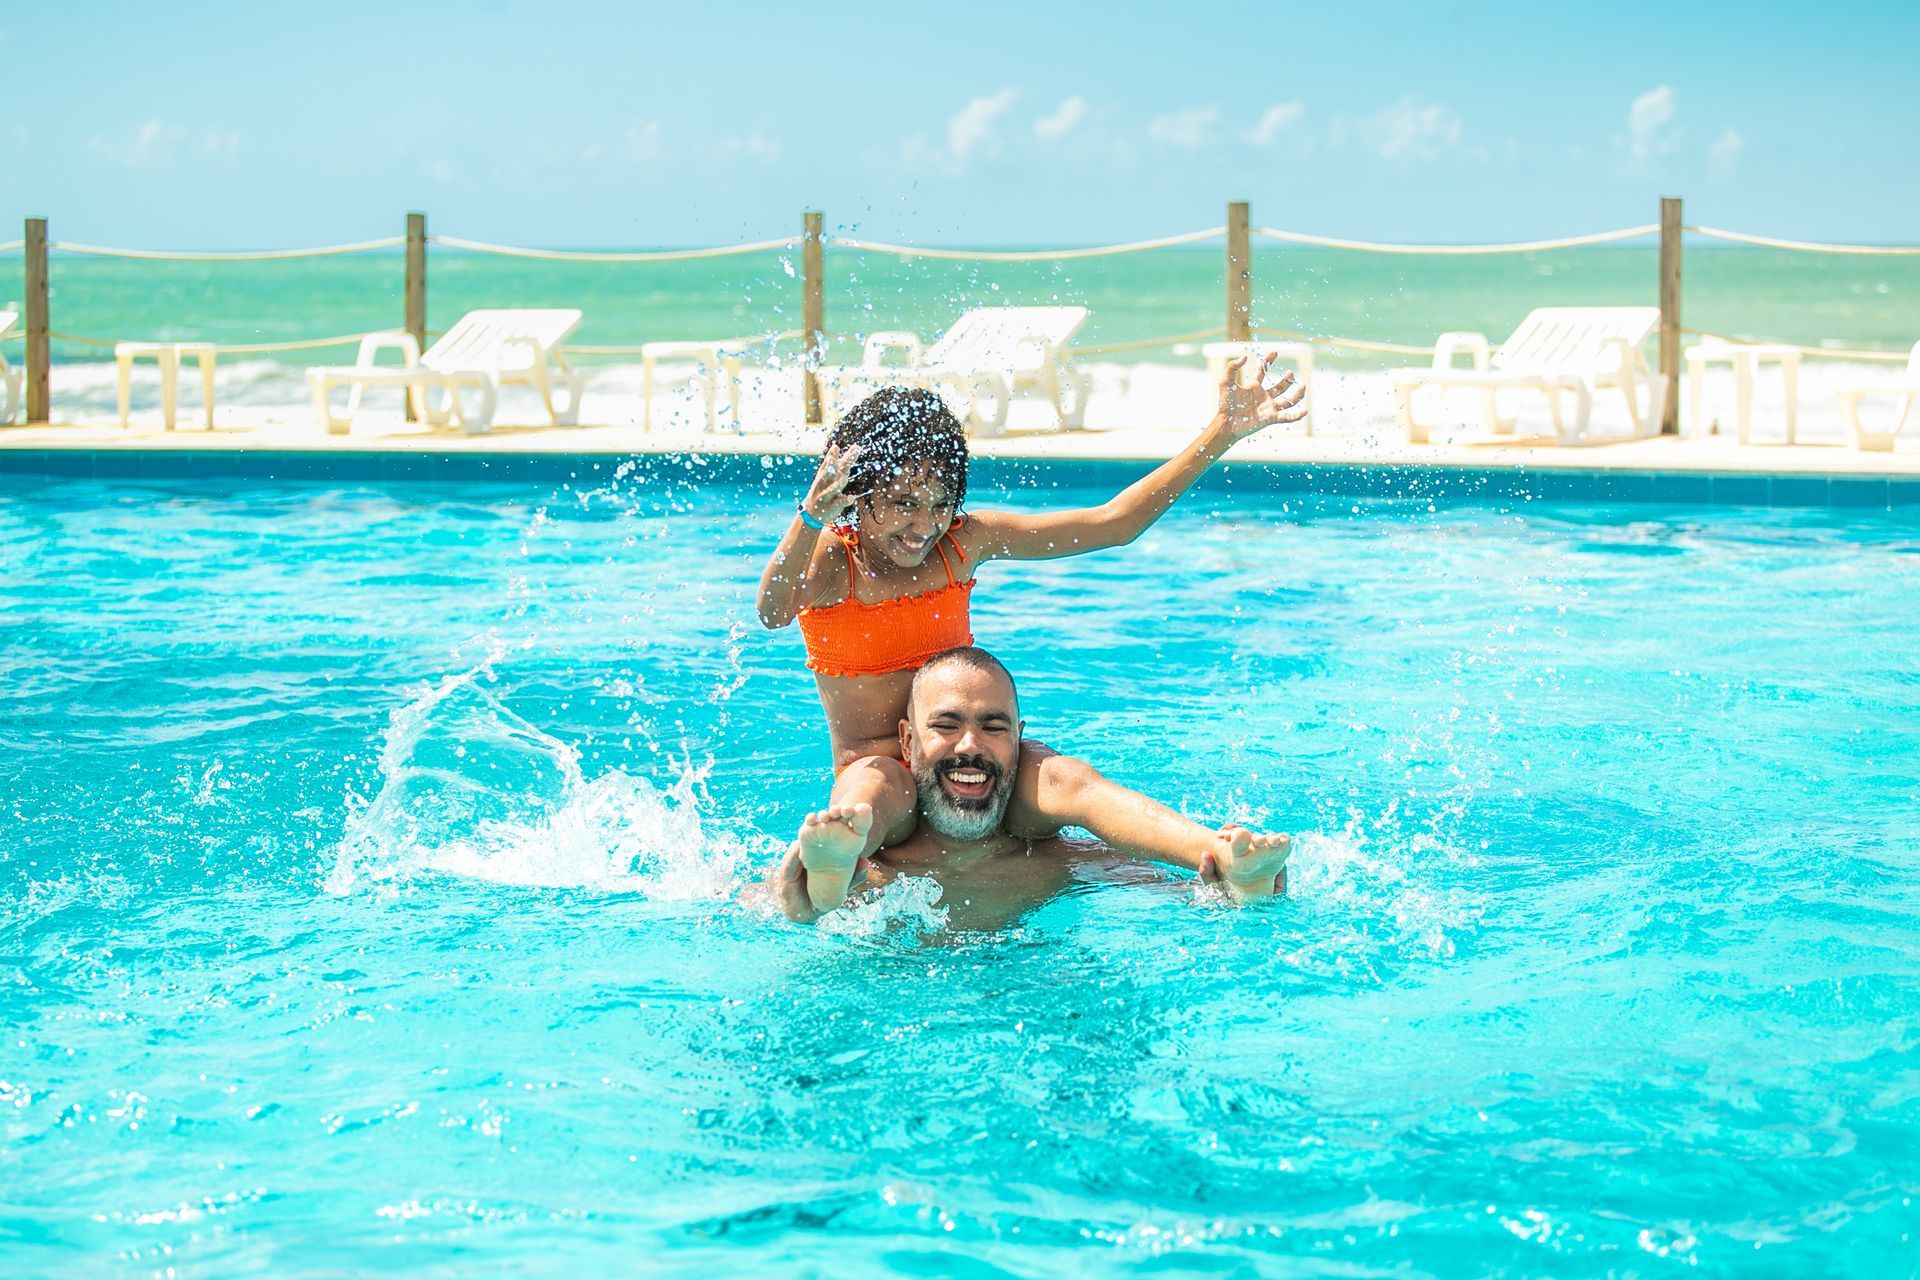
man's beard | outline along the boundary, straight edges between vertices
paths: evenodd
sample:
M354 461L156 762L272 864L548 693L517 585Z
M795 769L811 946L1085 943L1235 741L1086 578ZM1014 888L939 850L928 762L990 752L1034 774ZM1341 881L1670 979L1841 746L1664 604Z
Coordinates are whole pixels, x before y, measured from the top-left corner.
M920 765L914 771L921 817L939 836L958 841L978 841L997 831L1001 826L1014 784L1015 777L984 756L956 756ZM960 770L969 770L986 774L991 788L980 799L965 799L950 795L940 783L945 774Z

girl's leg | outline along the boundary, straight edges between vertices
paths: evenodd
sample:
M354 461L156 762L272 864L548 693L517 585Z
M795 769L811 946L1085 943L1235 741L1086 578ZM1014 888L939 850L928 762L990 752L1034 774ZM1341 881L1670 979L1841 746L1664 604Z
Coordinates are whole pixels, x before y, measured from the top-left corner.
M917 822L917 791L912 775L899 760L870 756L855 760L836 777L827 809L807 814L796 840L800 860L805 868L808 898L817 912L833 910L845 901L860 861L885 846L910 837Z

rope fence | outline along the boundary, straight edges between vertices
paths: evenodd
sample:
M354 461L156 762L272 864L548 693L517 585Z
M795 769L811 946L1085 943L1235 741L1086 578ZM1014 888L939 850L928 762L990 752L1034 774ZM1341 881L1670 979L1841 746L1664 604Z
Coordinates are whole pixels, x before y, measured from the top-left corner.
M1222 226L1166 237L1103 246L1011 251L976 250L949 250L836 237L828 241L833 247L909 258L995 262L1021 262L1077 260L1134 253L1201 242L1221 237L1228 228Z
M323 338L261 343L204 343L213 348L216 354L248 354L319 349L356 344L377 331ZM112 349L122 340L54 331L49 331L46 336L50 339L88 347Z
M302 248L202 252L134 249L51 240L44 219L27 219L23 239L0 243L0 254L23 253L25 276L24 324L0 335L0 340L25 340L28 420L45 421L51 342L111 351L119 340L53 330L48 321L48 254L166 262L263 262L341 256L404 249L404 330L427 346L427 248L558 263L603 264L660 264L774 253L792 254L785 271L801 281L800 329L716 341L715 346L743 351L794 341L804 343L805 360L799 362L810 421L819 410L814 370L827 352L824 250L884 255L906 260L994 263L1057 263L1092 260L1225 241L1225 323L1175 334L1072 347L1076 356L1093 357L1186 346L1213 339L1291 341L1327 348L1410 357L1431 356L1433 346L1253 326L1253 241L1358 253L1443 258L1541 253L1659 238L1659 340L1661 370L1678 378L1682 334L1736 344L1779 346L1818 359L1900 363L1909 358L1905 352L1755 341L1679 325L1681 242L1690 237L1782 252L1897 258L1920 257L1920 245L1845 244L1778 238L1683 222L1679 199L1666 198L1658 222L1575 236L1481 244L1409 244L1327 236L1251 224L1246 202L1229 203L1226 223L1178 234L1102 245L1022 249L948 249L824 234L823 215L808 211L800 235L733 244L679 249L577 250L517 246L426 232L425 214L408 214L406 235ZM351 346L371 335L365 332L271 342L205 343L217 354L245 355L309 351ZM562 345L568 355L646 358L650 343ZM1670 430L1678 415L1672 380L1663 417Z
M1291 232L1265 227L1252 228L1253 235L1293 244L1365 252L1400 255L1486 255L1535 252L1589 246L1639 238L1658 233L1660 228L1657 223L1588 235L1536 241L1471 245L1397 244L1344 239Z
M774 345L783 342L803 339L807 336L805 330L788 330L766 335L746 336L718 340L712 345L721 349L739 349ZM629 355L644 356L646 344L610 345L581 345L568 342L560 348L569 355Z
M389 237L381 239L347 244L296 249L212 252L139 250L55 241L48 241L47 249L87 256L167 261L260 261L308 258L354 254L398 247L405 243L405 237Z
M1852 255L1895 256L1920 256L1920 246L1877 246L1836 244L1780 239L1728 231L1704 226L1688 225L1683 230L1705 237L1754 246L1799 252Z
M1540 240L1477 244L1418 244L1355 240L1261 226L1249 228L1251 235L1288 244L1394 255L1466 256L1540 252L1613 243L1653 236L1661 230L1657 223L1604 232ZM1181 234L1106 245L1018 250L949 249L838 237L825 240L831 247L910 258L994 262L1067 261L1122 255L1206 242L1222 237L1229 229L1219 226ZM608 263L645 263L695 260L796 249L802 238L789 237L690 249L617 251L566 250L507 245L438 234L426 238L428 243L462 251L539 260ZM163 261L270 261L356 254L403 247L406 237L396 236L343 244L289 249L229 251L172 251L103 246L64 241L47 241L47 249L76 255ZM1787 251L1851 255L1920 256L1920 245L1860 245L1791 240L1688 223L1685 233L1728 242ZM0 243L0 255L24 249L24 239Z
M1418 355L1432 356L1435 347L1395 343L1356 338L1309 334L1298 332L1262 328L1258 331L1260 340L1276 339L1309 343L1328 347L1343 348L1389 354Z
M553 261L609 263L647 263L707 259L792 249L800 243L797 238L774 239L742 244L692 249L648 251L580 251L540 249L502 245L447 236L429 236L427 242L445 247L484 254Z
M1070 349L1077 355L1101 355L1169 347L1224 335L1227 330L1225 324L1201 330L1163 337L1090 345L1075 345Z
M1905 364L1909 359L1911 353L1825 347L1813 347L1776 340L1744 338L1711 331L1682 326L1681 332L1687 335L1714 339L1735 346L1764 346L1789 348L1803 355L1840 360L1872 361Z

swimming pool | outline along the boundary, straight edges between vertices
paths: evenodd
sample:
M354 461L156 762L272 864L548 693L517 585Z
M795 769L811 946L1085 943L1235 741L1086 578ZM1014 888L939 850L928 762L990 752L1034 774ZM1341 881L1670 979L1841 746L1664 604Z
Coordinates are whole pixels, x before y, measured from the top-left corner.
M0 1268L9 1273L657 1270L669 1274L1371 1273L1912 1273L1920 1191L1920 526L1910 513L1394 502L1201 493L1128 551L984 572L975 628L1020 677L1028 731L1192 812L1299 831L1290 900L1242 913L1198 902L1185 884L1087 883L1002 933L959 933L911 882L818 931L771 921L728 904L823 792L826 751L797 639L752 624L759 558L792 508L787 487L663 485L633 475L581 487L0 481L0 1125Z

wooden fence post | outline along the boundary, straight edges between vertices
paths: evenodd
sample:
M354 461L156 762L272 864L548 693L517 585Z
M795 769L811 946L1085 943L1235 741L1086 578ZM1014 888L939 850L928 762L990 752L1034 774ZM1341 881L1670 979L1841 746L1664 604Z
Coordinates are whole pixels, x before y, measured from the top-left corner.
M823 419L820 390L815 370L825 358L823 254L823 214L818 211L805 211L803 218L803 300L802 323L805 347L803 358L803 390L806 424L819 425Z
M1244 342L1250 340L1251 272L1249 233L1249 202L1234 201L1227 204L1226 235L1226 337L1228 341Z
M1681 353L1682 199L1675 197L1662 197L1660 206L1659 293L1660 320L1659 365L1665 380L1665 398L1661 413L1661 433L1670 435L1678 434L1679 384Z
M422 351L427 348L426 289L426 237L425 214L411 211L407 216L404 257L405 280L403 301L404 327L412 335ZM406 398L406 421L416 420L412 395Z
M26 421L31 424L46 424L50 419L49 375L50 367L47 220L43 218L26 218L24 225L25 388Z

